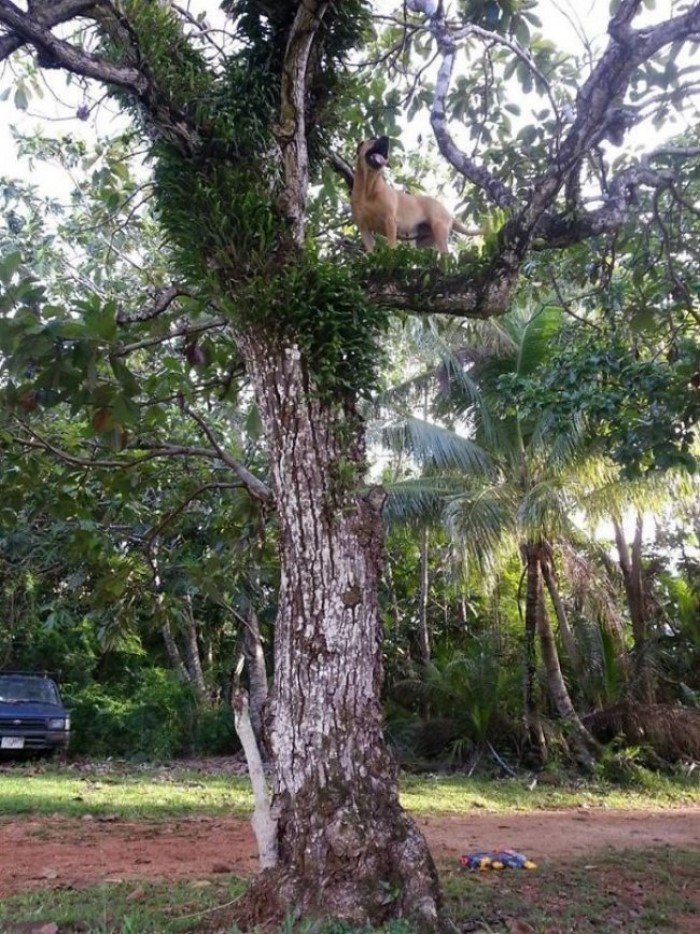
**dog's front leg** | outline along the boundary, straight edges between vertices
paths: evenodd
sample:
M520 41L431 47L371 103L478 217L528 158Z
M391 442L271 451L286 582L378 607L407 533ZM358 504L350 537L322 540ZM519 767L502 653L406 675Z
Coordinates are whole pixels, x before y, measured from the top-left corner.
M385 234L389 247L392 248L396 247L398 240L398 236L397 221L395 217L387 217L385 220Z
M373 250L375 245L375 237L371 231L367 229L361 229L360 232L362 241L366 251L370 254Z

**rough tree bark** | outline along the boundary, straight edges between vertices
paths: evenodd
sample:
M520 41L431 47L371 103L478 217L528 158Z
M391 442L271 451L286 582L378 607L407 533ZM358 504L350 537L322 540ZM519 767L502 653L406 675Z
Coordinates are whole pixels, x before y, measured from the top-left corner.
M271 899L284 911L293 904L297 912L341 917L360 923L380 923L390 917L410 917L425 931L437 926L440 907L436 870L424 839L398 802L397 773L382 736L380 622L376 589L383 561L382 490L373 487L363 496L355 482L346 490L339 478L338 464L352 462L360 478L365 468L361 421L353 410L328 406L309 393L307 372L296 348L280 349L273 354L262 334L248 333L241 341L263 420L278 506L282 571L275 639L275 672L269 703L270 740L275 770L274 807L279 816L279 865L254 884L249 904L268 912Z

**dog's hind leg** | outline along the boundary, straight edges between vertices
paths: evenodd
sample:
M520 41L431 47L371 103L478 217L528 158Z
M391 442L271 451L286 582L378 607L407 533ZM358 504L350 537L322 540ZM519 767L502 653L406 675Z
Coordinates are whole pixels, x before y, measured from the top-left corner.
M446 223L436 220L431 223L432 234L435 245L440 253L449 254L448 239L451 228L451 223Z

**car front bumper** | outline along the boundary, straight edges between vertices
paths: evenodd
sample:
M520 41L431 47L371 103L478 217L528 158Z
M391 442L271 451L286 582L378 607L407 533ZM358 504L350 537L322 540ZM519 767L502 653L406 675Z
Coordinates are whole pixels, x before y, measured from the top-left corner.
M15 728L10 730L0 725L0 753L7 753L30 751L42 751L62 749L66 749L69 741L69 732L64 730L60 731L31 731Z

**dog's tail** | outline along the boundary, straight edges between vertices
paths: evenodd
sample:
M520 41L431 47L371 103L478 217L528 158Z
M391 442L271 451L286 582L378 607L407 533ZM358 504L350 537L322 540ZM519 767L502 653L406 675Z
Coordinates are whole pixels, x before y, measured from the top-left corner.
M465 235L473 237L481 236L484 232L479 228L467 227L455 218L452 224L452 230Z

